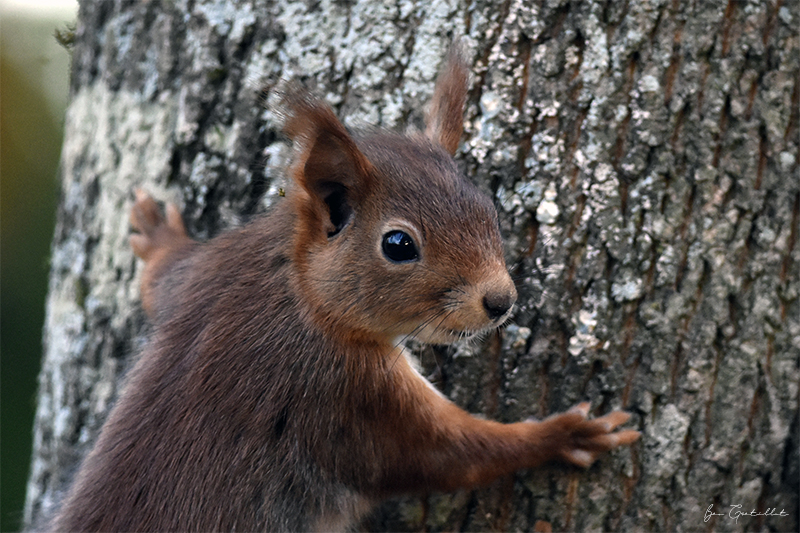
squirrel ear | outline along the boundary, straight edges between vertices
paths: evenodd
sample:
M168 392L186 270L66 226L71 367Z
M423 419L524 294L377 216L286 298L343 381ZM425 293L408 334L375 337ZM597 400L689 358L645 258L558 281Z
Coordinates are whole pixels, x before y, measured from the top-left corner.
M462 48L459 42L452 44L445 66L440 73L436 83L429 111L426 118L426 136L439 144L452 155L456 153L463 129L463 116L467 93L467 87L469 72Z
M292 174L295 181L303 188L310 198L312 211L319 218L329 237L339 232L350 219L354 206L370 186L372 165L360 151L353 140L328 105L312 96L304 89L295 84L290 84L283 96L283 107L286 119L284 131L294 142L297 148Z

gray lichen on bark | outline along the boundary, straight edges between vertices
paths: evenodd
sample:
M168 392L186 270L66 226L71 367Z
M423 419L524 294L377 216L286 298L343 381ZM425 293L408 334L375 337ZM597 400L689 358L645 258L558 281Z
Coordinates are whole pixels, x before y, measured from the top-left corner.
M278 117L260 103L282 77L298 78L333 105L347 125L420 126L438 66L454 36L461 36L474 65L459 161L468 176L496 199L507 244L507 256L521 295L513 325L483 344L420 350L423 365L445 394L469 411L508 422L563 410L587 398L598 414L615 407L631 410L644 438L635 448L612 453L585 473L557 466L518 474L479 491L406 499L383 506L365 525L373 529L468 529L529 530L540 520L558 529L796 530L798 526L798 389L800 385L800 195L798 117L800 59L798 2L555 1L239 2L204 2L90 3L82 4L73 61L72 96L62 160L62 196L54 240L34 455L26 513L28 524L51 508L79 455L94 438L118 390L119 380L147 336L138 302L137 264L127 244L131 190L137 185L180 204L191 234L204 240L278 202L290 149L277 133ZM704 511L712 503L718 513L740 503L743 511L784 509L790 516L714 517L705 524Z

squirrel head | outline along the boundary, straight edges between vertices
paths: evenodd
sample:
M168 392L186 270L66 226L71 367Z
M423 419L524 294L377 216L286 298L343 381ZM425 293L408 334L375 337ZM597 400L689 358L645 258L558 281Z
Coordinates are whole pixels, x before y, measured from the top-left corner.
M326 104L295 87L284 95L285 130L295 143L296 153L290 172L294 185L287 197L295 219L293 254L298 287L315 321L336 335L350 339L389 340L403 335L432 343L448 343L497 326L507 318L518 296L505 264L496 211L491 201L460 173L452 157L457 148L462 132L468 72L459 50L454 48L437 82L423 133L407 136L385 132L350 135Z

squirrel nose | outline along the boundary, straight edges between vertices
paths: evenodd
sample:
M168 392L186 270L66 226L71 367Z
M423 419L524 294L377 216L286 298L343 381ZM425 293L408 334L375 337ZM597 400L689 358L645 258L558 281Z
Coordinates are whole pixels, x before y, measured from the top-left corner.
M482 302L487 315L493 321L498 319L505 315L513 305L515 301L515 295L509 292L498 292L494 293L489 293L484 296Z

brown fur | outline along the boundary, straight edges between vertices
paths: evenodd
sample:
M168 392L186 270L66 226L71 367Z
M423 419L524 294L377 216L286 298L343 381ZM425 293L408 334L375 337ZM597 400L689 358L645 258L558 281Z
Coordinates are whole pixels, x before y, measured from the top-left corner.
M459 174L451 157L459 142L467 73L459 54L454 52L437 84L426 137L405 137L385 132L351 137L326 105L299 91L286 98L287 130L298 148L290 174L295 185L271 215L203 244L189 240L173 206L164 220L152 199L139 192L131 217L140 234L131 238L135 251L146 260L142 287L143 303L154 324L154 336L133 371L94 448L85 461L51 528L72 531L199 531L320 530L345 528L381 499L394 494L450 490L489 483L498 476L555 459L588 466L601 452L636 441L637 431L614 431L629 418L621 411L587 421L587 404L543 421L506 424L474 418L442 397L409 366L397 339L408 336L439 343L498 326L509 314L517 295L504 263L493 203ZM407 232L418 245L419 261L393 264L381 252L382 235L396 228Z

